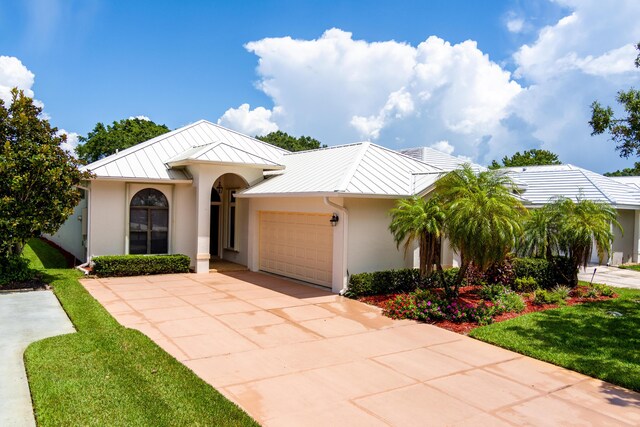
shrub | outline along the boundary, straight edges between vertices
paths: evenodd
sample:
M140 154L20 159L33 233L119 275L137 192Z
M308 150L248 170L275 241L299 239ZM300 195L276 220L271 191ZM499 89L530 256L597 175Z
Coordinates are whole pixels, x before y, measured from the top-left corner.
M484 278L487 283L492 284L501 284L505 286L511 286L516 278L514 270L512 263L513 259L510 255L506 259L499 263L493 264L487 271Z
M416 300L416 319L423 321L434 321L441 320L446 318L446 306L445 302L438 298L432 298L430 299Z
M552 293L557 295L557 296L563 300L564 300L568 299L572 289L565 285L556 285L553 289Z
M524 293L532 292L539 288L538 283L534 277L526 276L528 277L516 278L512 286L513 290L517 292L526 292Z
M521 296L513 292L509 292L499 297L499 301L504 308L504 312L512 312L519 313L525 310L526 306L525 302Z
M547 288L551 287L553 283L553 280L550 273L549 264L547 260L539 258L515 258L512 262L513 271L515 276L514 283L516 279L533 278L540 287Z
M360 296L365 296L374 295L372 287L372 279L373 273L360 273L351 275L349 279L349 283L347 291L345 292L345 296L353 298Z
M479 292L480 298L490 301L495 301L509 292L508 288L503 285L499 284L493 284L491 285L486 285L482 286Z
M6 257L0 257L0 286L6 285L12 283L26 282L30 280L34 277L35 273L31 268L30 270L28 260L20 256L8 256Z
M443 287L439 273L434 273L425 278L421 278L419 274L419 269L399 269L397 270L387 270L369 273L360 273L351 275L349 279L349 285L347 290L344 295L350 298L357 298L361 296L381 295L393 293L408 293L420 288L424 289L429 288L438 288ZM458 268L452 268L443 271L444 278L448 283L452 283L458 271Z
M117 255L115 256L101 256L93 258L93 272L100 277L116 277L176 273L184 273L189 272L190 258L185 255Z
M610 297L612 297L615 293L612 287L602 284L596 284L596 288L599 292L601 296Z
M588 287L584 295L584 297L589 298L597 298L598 296L598 292L596 288L592 286Z
M538 305L547 304L564 304L565 300L562 295L562 293L554 292L549 291L544 289L539 289L534 292L534 296L533 303Z
M567 257L555 256L551 262L549 267L552 286L556 284L564 284L572 286L576 286L578 284L573 282L575 273L575 268L571 259Z

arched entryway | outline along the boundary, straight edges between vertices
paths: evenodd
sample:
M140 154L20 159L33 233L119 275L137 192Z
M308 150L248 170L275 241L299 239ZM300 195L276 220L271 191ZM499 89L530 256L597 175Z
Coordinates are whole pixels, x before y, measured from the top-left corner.
M240 176L232 173L228 173L221 176L215 181L211 190L210 225L210 252L211 260L236 258L235 254L241 250L247 248L241 248L240 237L242 232L239 228L242 224L238 223L239 219L237 201L235 197L236 193L248 187L248 183Z

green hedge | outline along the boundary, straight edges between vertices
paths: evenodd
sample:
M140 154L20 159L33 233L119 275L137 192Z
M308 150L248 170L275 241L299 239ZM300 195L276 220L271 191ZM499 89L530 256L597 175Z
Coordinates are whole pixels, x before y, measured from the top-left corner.
M362 273L350 275L349 284L345 296L352 298L363 296L377 295L401 292L410 292L416 289L420 283L420 275L418 269L401 269L397 270L388 270L370 273Z
M573 276L572 273L573 265L568 257L554 257L551 263L545 259L537 258L516 258L512 260L512 265L515 277L520 279L528 277L533 277L541 288L549 289L559 284L566 285L575 285L570 283Z
M101 256L92 258L93 266L93 272L100 277L115 277L145 275L177 273L184 273L189 272L190 258L185 255L178 254L174 255L125 255Z

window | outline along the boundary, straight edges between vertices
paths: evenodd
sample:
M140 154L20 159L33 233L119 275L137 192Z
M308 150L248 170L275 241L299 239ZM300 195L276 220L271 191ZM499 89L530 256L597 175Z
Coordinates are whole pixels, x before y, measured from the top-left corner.
M227 237L227 248L232 249L236 249L235 240L236 242L236 190L229 190L228 207L228 219L227 226L228 224Z
M129 249L129 254L161 254L168 253L168 215L169 207L167 199L160 191L153 189L144 189L135 194L131 201L130 208Z

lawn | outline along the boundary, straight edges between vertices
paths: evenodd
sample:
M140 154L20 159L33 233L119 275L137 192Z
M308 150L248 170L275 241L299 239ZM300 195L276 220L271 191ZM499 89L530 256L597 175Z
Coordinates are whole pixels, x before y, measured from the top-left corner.
M46 281L50 283L78 333L45 339L30 345L24 355L37 423L41 426L79 426L100 425L121 426L145 425L154 426L184 425L199 426L222 425L238 426L257 425L248 415L138 331L122 327L105 310L78 282L80 272L64 268L64 258L53 248L39 240L31 240L24 253L33 267L40 269Z
M589 375L640 392L640 294L640 290L615 288L620 298L598 302L587 303L527 314L514 319L474 329L470 332L470 336L517 352ZM615 317L611 312L621 313L622 317Z
M637 271L640 271L640 264L629 264L627 265L621 265L617 268L626 269Z

